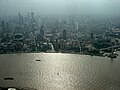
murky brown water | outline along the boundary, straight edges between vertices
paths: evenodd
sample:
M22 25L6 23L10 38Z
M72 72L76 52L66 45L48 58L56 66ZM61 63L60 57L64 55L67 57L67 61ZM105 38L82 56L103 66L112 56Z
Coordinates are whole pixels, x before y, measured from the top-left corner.
M24 87L35 88L38 90L120 90L120 56L112 61L109 58L105 57L100 57L92 56L94 57L84 55L72 54L51 53L50 53L30 53L26 54L18 54L0 55L0 87ZM5 80L3 79L7 77L11 77L15 79L13 80Z

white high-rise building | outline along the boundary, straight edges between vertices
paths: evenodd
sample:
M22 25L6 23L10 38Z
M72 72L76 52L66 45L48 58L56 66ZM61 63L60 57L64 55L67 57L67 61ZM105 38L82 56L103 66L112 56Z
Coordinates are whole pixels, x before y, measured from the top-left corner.
M74 22L75 26L75 30L78 30L79 29L78 22Z

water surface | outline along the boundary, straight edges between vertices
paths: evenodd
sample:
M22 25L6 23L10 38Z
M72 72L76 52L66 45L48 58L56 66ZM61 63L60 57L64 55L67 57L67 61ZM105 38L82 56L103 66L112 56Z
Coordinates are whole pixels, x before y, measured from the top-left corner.
M0 55L0 87L24 87L35 88L38 90L120 90L120 56L112 61L110 58L105 57L101 57L93 56L93 57L85 55L73 54L50 53L49 53L24 53L20 54L6 54ZM15 78L12 80L5 80L3 79L7 77Z

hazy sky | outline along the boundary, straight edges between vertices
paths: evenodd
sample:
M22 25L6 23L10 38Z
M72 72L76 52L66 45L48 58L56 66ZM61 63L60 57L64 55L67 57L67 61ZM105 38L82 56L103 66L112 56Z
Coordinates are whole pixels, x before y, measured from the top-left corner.
M120 15L120 0L0 0L0 14L2 15L7 14L5 15L10 14L15 14L19 12L23 13L28 12L35 11L33 12L38 13L42 15L55 14L71 14L69 15L74 14L83 14L94 15L98 14L103 15L101 14L106 15L106 14L113 15Z

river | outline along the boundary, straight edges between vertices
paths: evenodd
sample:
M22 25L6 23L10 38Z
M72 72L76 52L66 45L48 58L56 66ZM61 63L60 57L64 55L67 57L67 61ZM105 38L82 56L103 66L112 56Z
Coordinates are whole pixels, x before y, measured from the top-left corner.
M115 59L111 60L110 58L104 57L92 56L86 55L72 54L52 53L20 53L18 54L1 54L0 57L0 87L25 87L34 88L38 90L120 90L120 55ZM4 78L8 78L7 77L15 78L12 80L4 80Z

